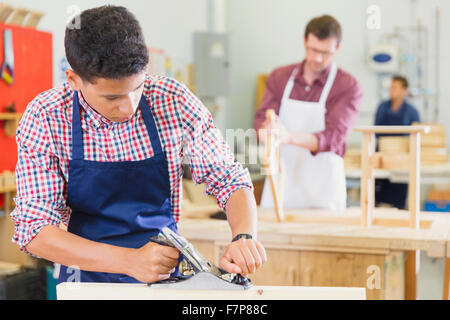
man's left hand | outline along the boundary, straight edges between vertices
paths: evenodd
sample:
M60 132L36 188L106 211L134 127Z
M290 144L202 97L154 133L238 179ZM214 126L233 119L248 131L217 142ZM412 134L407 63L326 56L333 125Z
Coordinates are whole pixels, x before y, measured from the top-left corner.
M267 261L265 249L261 243L253 239L248 239L243 238L230 243L221 257L219 264L221 268L230 273L238 273L245 277L249 274L253 273Z

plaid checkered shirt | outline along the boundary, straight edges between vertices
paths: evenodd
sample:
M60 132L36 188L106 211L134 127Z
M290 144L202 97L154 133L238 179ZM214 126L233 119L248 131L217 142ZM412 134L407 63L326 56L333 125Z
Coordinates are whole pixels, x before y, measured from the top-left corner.
M66 203L69 160L72 153L72 98L74 92L66 82L60 87L51 89L40 94L28 105L18 127L16 136L18 152L18 160L16 168L17 195L14 199L17 206L10 215L16 226L12 241L18 245L22 251L26 251L25 247L45 225L69 224L71 210ZM182 179L185 164L189 164L192 178L195 184L206 184L205 194L215 196L219 205L223 210L228 199L233 192L241 188L253 189L248 171L235 161L232 152L213 122L212 116L207 109L187 88L175 80L167 77L147 75L143 92L155 120L162 147L167 157L171 192L171 205L175 221L179 221L181 213ZM139 107L131 119L125 122L111 122L92 109L78 92L81 109L81 121L85 160L112 162L127 161L137 161L152 157L153 152L142 114Z

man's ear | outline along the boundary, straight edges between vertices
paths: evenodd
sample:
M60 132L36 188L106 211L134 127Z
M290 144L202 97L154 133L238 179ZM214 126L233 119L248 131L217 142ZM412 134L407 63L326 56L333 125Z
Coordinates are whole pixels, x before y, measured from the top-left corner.
M79 91L81 87L81 83L82 81L80 77L71 69L67 68L65 71L66 78L71 88L75 91Z

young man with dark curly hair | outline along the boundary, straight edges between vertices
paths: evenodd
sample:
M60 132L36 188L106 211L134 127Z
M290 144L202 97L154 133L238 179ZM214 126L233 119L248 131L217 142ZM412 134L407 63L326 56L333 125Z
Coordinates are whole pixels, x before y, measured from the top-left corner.
M176 231L181 212L181 182L184 162L189 162L193 180L197 184L205 183L207 193L216 197L219 204L226 212L233 238L220 259L220 264L226 271L245 275L252 273L266 261L265 249L256 238L256 206L249 174L234 160L229 148L213 123L211 115L198 99L183 85L171 78L146 74L148 52L140 25L132 13L123 7L105 6L84 11L77 17L80 28L67 26L65 36L65 50L71 69L66 70L67 81L62 86L39 94L27 107L17 131L18 159L16 170L17 188L16 207L11 216L15 224L14 242L25 252L61 264L59 282L69 281L75 265L80 271L79 282L151 282L166 279L176 271L179 260L179 250L150 242L148 237L157 235L164 226ZM60 224L67 225L67 231L60 228Z

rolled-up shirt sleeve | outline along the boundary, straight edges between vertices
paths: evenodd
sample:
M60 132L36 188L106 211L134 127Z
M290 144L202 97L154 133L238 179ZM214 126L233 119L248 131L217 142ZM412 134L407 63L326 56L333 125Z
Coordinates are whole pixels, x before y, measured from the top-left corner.
M346 139L356 120L359 112L362 100L363 94L362 88L356 80L352 79L353 81L347 86L343 92L327 102L327 108L325 118L325 130L314 134L318 140L318 149L312 154L316 154L322 152L334 152L342 157L345 153L346 149Z
M21 120L16 133L16 137L18 153L18 160L15 171L16 175L17 194L14 200L16 205L11 215L15 228L12 242L18 245L21 250L27 252L26 246L39 232L45 225L59 225L62 220L66 220L69 212L64 195L65 180L60 171L58 158L55 154L51 136L46 119L45 113L39 111L39 102L33 100L27 108Z
M232 193L239 189L244 188L253 191L253 187L249 173L239 162L236 162L229 146L224 139L220 131L215 126L211 114L203 105L186 87L180 98L182 99L182 109L181 114L183 121L183 156L185 160L189 165L193 182L197 185L206 183L205 194L212 195L216 198L218 205L224 210L227 202Z

